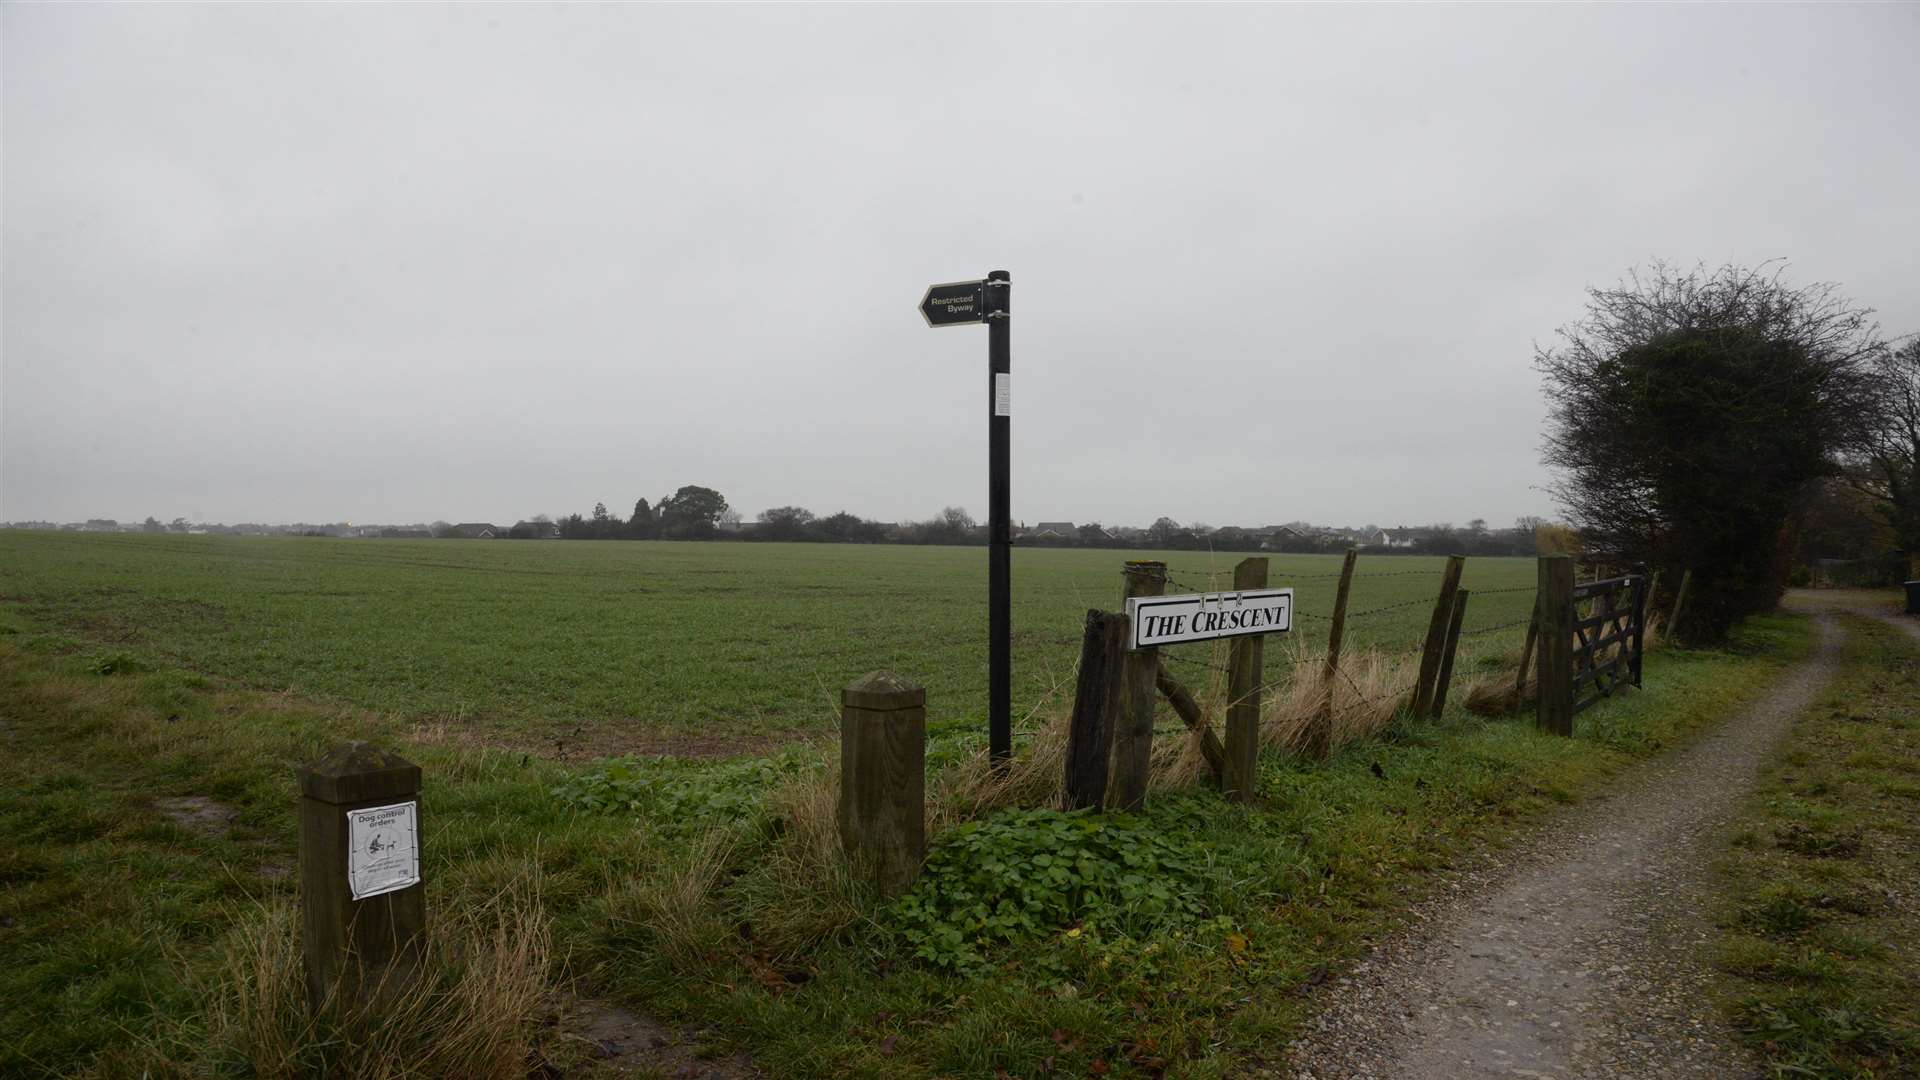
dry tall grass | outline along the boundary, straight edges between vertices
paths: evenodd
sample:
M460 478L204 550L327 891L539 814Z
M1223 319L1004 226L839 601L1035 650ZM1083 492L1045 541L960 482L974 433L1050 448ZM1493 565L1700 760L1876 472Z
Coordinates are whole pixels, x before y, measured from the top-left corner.
M227 938L222 964L203 986L205 1008L198 1018L156 1038L148 1048L162 1064L156 1071L187 1075L236 1073L269 1078L349 1078L365 1080L442 1077L518 1079L526 1076L526 1057L550 962L551 940L536 888L501 893L493 902L457 912L434 912L417 965L395 968L352 991L337 994L317 1016L309 1007L295 907L277 900L240 920Z
M735 833L724 829L713 829L692 837L681 850L681 858L656 866L651 873L615 881L602 901L601 912L614 936L655 954L677 970L696 970L712 957L728 950L735 935L733 926L715 903L740 840Z
M1262 742L1264 746L1319 756L1383 730L1409 702L1419 661L1418 656L1392 655L1370 648L1342 655L1338 670L1331 679L1324 678L1322 664L1294 652L1286 657L1294 674L1291 679L1271 689L1262 715Z

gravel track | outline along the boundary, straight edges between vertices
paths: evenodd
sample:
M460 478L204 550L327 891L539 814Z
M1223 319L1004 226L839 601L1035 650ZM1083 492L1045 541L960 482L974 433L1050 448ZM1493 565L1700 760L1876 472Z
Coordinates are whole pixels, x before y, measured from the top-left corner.
M1759 764L1836 671L1843 632L1827 612L1815 610L1819 644L1815 655L1783 675L1767 698L1687 749L1663 757L1632 773L1619 790L1557 816L1530 841L1456 882L1454 895L1427 910L1324 992L1325 1010L1289 1055L1296 1076L1313 1080L1474 1077L1629 1078L1745 1077L1759 1074L1705 995L1704 945L1712 934L1710 860L1740 799L1751 789Z

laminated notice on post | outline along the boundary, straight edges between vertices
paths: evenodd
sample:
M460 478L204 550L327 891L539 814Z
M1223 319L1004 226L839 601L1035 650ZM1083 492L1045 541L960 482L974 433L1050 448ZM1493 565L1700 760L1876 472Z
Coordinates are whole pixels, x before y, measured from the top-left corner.
M993 416L1010 416L1010 373L995 373L994 378L994 389Z
M352 899L360 900L409 887L420 882L417 830L417 802L410 802L348 811L349 825L348 877Z

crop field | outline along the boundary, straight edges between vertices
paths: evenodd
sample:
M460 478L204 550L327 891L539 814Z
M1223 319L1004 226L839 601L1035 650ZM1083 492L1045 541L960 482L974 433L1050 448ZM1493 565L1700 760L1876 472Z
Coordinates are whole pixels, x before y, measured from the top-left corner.
M829 729L840 685L865 671L887 667L926 684L935 721L975 719L985 714L985 550L977 548L728 543L408 541L0 532L0 601L42 632L62 636L75 648L117 650L253 688L275 691L574 755L708 741L717 749ZM1015 549L1013 604L1015 718L1061 690L1077 654L1080 622L1087 608L1117 606L1124 559L1161 557L1170 565L1170 592L1225 587L1238 554ZM1426 627L1443 559L1363 556L1351 598L1347 650L1415 651ZM1482 594L1469 602L1461 663L1516 655L1532 600L1532 559L1470 559L1463 585ZM1268 679L1284 679L1287 659L1323 655L1340 558L1274 555L1270 584L1296 587L1297 634L1268 649ZM1202 644L1169 650L1203 682L1218 647Z

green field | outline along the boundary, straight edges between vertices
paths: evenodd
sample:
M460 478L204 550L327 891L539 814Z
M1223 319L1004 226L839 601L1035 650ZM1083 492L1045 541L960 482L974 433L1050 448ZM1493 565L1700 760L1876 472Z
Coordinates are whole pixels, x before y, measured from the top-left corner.
M39 630L66 636L85 649L111 648L230 681L514 742L616 753L658 738L720 740L825 730L832 724L839 686L865 671L888 667L925 683L934 718L969 720L985 714L985 550L980 548L640 542L383 541L0 531L0 600ZM1085 610L1116 605L1125 558L1167 560L1176 591L1223 586L1240 555L1037 549L1014 552L1015 716L1044 701L1072 667ZM1349 610L1405 605L1352 620L1348 648L1416 649L1426 626L1442 560L1422 557L1362 558ZM1507 628L1464 638L1463 656L1515 654L1532 599L1532 559L1471 559L1463 583L1471 590L1512 589L1470 601L1467 629ZM1272 586L1294 585L1300 630L1288 645L1306 656L1323 652L1339 557L1272 555ZM1285 652L1270 646L1269 679L1284 678ZM1209 645L1178 649L1187 660L1207 660Z

